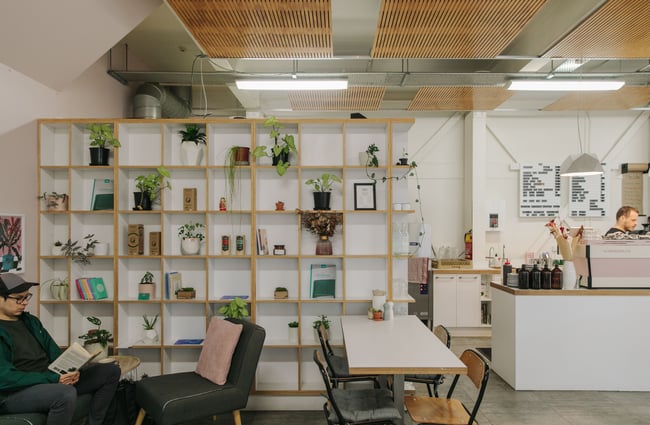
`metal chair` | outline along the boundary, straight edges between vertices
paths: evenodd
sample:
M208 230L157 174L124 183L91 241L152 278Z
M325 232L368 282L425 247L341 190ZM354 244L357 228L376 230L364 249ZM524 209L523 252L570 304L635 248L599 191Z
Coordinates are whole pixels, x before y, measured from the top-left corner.
M436 374L413 374L409 375L405 375L405 381L419 383L423 383L427 385L429 397L439 397L438 388L444 381L444 375ZM446 344L447 348L450 348L451 340L450 332L442 325L439 325L434 328L433 332L442 342ZM433 385L433 391L431 390Z
M401 414L395 406L392 392L387 389L372 388L354 389L335 388L327 371L326 363L318 350L314 350L313 358L323 379L327 393L327 401L323 406L328 425L382 424L390 424L401 423Z
M360 381L373 381L374 388L380 388L380 385L376 375L351 375L349 372L348 362L346 357L335 354L330 344L325 327L321 324L319 327L317 332L323 355L327 364L330 378L334 388L338 388L339 384L342 383Z
M471 425L475 423L475 419L484 395L489 376L489 367L486 360L476 351L471 348L462 353L460 360L467 366L468 372L467 376L478 390L477 396L471 411L459 400L451 398L460 376L456 375L449 390L446 398L407 396L403 399L413 424L430 424L449 425L466 424Z

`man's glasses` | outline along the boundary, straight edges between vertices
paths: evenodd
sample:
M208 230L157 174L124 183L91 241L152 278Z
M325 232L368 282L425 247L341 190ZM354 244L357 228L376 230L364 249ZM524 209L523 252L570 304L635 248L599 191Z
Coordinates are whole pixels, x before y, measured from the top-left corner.
M29 302L29 301L33 296L33 294L29 293L26 295L18 297L14 297L8 296L6 298L14 300L17 304L23 304Z

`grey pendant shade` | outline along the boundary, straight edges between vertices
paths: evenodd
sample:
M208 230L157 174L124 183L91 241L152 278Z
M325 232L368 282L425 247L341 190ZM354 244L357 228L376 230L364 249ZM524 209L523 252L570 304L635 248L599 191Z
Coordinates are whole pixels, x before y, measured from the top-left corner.
M562 163L560 169L560 176L583 176L603 174L604 170L598 158L594 154L584 153L571 155Z

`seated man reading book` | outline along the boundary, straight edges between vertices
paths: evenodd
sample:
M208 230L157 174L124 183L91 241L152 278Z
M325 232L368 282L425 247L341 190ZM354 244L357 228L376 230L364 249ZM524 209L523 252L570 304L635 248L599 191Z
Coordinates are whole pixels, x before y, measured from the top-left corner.
M117 387L120 376L119 366L111 363L105 364L91 363L76 371L61 374L48 370L48 366L63 352L45 329L39 319L24 310L32 296L28 289L39 284L24 281L20 276L10 273L1 273L0 278L0 413L30 413L39 412L47 414L47 425L69 425L72 419L78 394L92 393L92 399L87 425L101 425Z

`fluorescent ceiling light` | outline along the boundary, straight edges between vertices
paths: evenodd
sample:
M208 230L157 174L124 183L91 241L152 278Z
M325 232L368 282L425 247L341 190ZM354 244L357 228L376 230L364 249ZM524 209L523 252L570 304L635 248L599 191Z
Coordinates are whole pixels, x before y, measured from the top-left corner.
M585 176L603 174L604 170L596 155L587 153L581 153L583 154L570 155L562 164L560 168L560 176L569 176L573 177L578 176Z
M275 79L260 80L256 79L249 79L245 80L236 80L236 87L241 90L346 90L349 82L345 79L283 79L285 80Z
M572 80L554 78L554 79L535 80L529 79L511 80L506 88L509 90L536 91L595 91L618 90L626 83L622 81L608 80L570 79Z

